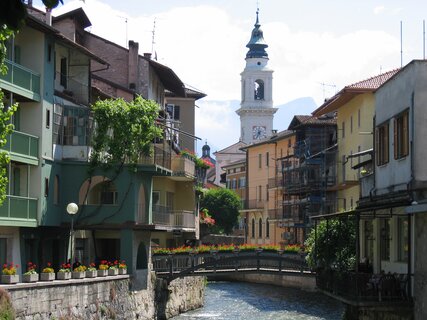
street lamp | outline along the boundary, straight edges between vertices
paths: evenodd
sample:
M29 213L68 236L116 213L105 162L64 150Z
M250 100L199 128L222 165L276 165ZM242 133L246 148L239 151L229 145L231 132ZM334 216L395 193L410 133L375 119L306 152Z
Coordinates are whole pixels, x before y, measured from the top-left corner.
M74 264L73 263L74 253L74 236L73 223L73 219L74 215L78 212L78 205L74 203L69 203L66 208L67 212L71 217L71 226L70 231L69 246L69 250L68 254L70 261L70 265Z

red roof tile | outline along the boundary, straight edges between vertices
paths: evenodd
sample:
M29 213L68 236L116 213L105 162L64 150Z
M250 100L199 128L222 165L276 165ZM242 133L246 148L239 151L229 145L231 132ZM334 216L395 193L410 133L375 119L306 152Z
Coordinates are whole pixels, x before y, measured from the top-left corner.
M368 89L375 90L377 89L384 83L400 70L400 68L398 68L378 75L362 81L346 86L345 89L349 88L360 89Z

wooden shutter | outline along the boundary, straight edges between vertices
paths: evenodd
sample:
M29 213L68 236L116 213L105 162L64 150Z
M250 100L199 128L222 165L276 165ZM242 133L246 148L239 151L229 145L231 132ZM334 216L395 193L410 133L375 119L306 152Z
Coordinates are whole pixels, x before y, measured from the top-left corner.
M397 159L398 157L398 148L399 144L398 139L398 130L397 125L398 127L398 122L396 118L394 118L393 121L394 139L393 138L394 146L394 159Z
M375 142L375 157L377 166L381 165L380 164L380 155L379 146L380 148L379 141L379 127L375 128L375 132L374 136Z
M403 116L403 122L402 127L403 125L402 140L402 156L407 156L409 152L409 139L408 113L410 112L406 111Z

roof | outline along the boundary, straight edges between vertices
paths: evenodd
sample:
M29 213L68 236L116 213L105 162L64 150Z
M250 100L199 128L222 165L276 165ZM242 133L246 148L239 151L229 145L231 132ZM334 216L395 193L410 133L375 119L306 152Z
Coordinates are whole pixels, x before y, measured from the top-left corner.
M321 126L330 125L328 126L336 125L336 121L335 117L323 115L318 117L309 115L295 115L292 120L288 128L288 130L294 130L298 127L303 126Z
M201 91L194 88L186 84L184 84L185 86L185 91L186 97L190 98L194 98L196 100L206 97L208 95ZM168 90L166 90L165 95L169 97L172 97L177 96L174 93Z
M52 21L59 21L68 18L75 18L79 23L82 27L83 29L88 27L92 25L89 19L83 9L81 7L65 13L61 15L53 17Z
M222 166L222 169L231 167L239 165L246 164L246 159L242 159L238 160Z
M331 98L327 100L318 108L312 112L312 115L317 116L334 111L355 97L355 96L360 94L373 92L376 90L397 73L400 69L398 68L358 82L352 84L345 87Z
M258 13L259 15L259 11L257 9L256 16L256 23L254 24L254 28L252 31L250 40L246 46L249 50L246 55L246 58L268 58L268 54L265 50L268 46L265 41L263 37L263 32L260 27Z
M150 66L155 70L161 81L166 89L174 93L178 96L182 97L186 97L185 85L175 73L172 69L155 61L151 59L146 57L141 57L148 61Z

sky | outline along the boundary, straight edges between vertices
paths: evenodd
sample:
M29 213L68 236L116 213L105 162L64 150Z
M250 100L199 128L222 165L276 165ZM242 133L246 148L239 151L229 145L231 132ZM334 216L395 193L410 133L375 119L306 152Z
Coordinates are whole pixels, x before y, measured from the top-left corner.
M240 98L240 74L245 66L246 46L255 22L257 6L260 11L259 16L264 38L268 45L269 67L273 69L273 96L274 106L286 104L298 99L315 102L296 109L306 114L347 85L363 80L406 64L414 59L424 59L424 45L423 20L427 18L427 0L355 0L351 1L325 0L166 0L149 1L145 0L64 0L64 4L54 9L53 16L82 6L93 25L86 30L126 47L128 39L139 43L140 53L151 52L156 55L159 62L173 69L184 83L206 93L207 97L196 102L196 135L202 139L196 144L199 150L206 140L213 152L239 141L240 123L236 112ZM274 125L279 131L286 129L292 116L289 110L287 117ZM41 0L34 0L34 6L40 6ZM288 110L278 110L284 113Z

